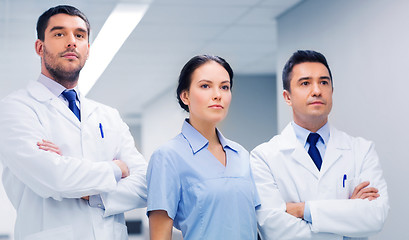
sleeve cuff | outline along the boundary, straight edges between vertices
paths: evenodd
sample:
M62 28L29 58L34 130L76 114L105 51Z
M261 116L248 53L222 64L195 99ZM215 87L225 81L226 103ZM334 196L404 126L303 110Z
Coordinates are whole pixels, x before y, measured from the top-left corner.
M93 195L89 197L89 204L91 207L105 209L102 199L100 195Z
M304 220L310 223L312 223L311 213L310 210L310 206L309 202L305 202L304 211Z
M122 177L122 173L121 170L115 163L111 162L111 165L113 169L116 181L118 182L120 181Z

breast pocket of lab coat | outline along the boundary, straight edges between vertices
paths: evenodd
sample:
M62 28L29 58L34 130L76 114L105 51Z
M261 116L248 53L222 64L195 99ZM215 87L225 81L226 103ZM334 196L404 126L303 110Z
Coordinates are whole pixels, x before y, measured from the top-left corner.
M345 179L344 175L338 178L336 184L337 188L336 197L338 199L348 199L351 197L354 190L356 186L356 182L355 178L347 178Z
M111 161L117 158L118 153L120 145L120 139L121 141L119 134L118 129L109 126L99 125L98 126L95 130L94 128L95 133L93 133L97 135L97 150L99 157L98 161Z

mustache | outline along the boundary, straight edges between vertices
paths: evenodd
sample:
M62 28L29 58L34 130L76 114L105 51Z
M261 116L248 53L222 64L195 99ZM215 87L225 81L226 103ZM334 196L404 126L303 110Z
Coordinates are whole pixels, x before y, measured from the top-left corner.
M78 57L82 56L74 49L70 50L67 50L59 54L61 56L63 56L68 53L73 53L77 55Z

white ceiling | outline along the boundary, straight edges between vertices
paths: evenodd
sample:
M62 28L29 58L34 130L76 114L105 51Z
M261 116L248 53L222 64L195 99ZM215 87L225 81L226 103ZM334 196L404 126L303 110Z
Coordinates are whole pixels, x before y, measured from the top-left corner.
M226 59L231 65L236 74L274 74L276 58L276 17L302 0L152 0L149 8L144 17L124 44L88 95L88 97L117 108L126 119L140 115L143 107L165 91L174 91L180 69L192 56L203 53L218 55ZM40 60L33 49L36 38L35 26L38 16L50 7L60 4L74 5L86 14L91 24L91 43L118 2L145 3L146 0L121 1L109 0L73 0L69 1L31 0L0 0L0 71L0 99L14 90L25 86L28 80L36 79L40 72Z

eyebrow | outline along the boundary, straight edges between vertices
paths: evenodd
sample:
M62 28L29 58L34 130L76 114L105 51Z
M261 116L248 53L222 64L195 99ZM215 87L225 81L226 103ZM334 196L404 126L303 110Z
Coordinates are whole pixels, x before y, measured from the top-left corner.
M313 78L311 77L300 77L302 78L298 79L298 83L300 81L306 80L309 80ZM322 76L318 79L323 79L330 80L330 77L328 76Z
M198 83L202 82L213 83L213 81L204 79L200 80L199 79ZM228 83L230 83L230 80L224 80L226 81L222 81L221 84Z
M50 31L51 32L55 31L56 30L61 30L66 28L62 26L55 26L51 28ZM86 30L82 28L77 28L76 31L81 31L79 32L87 33L87 30Z

